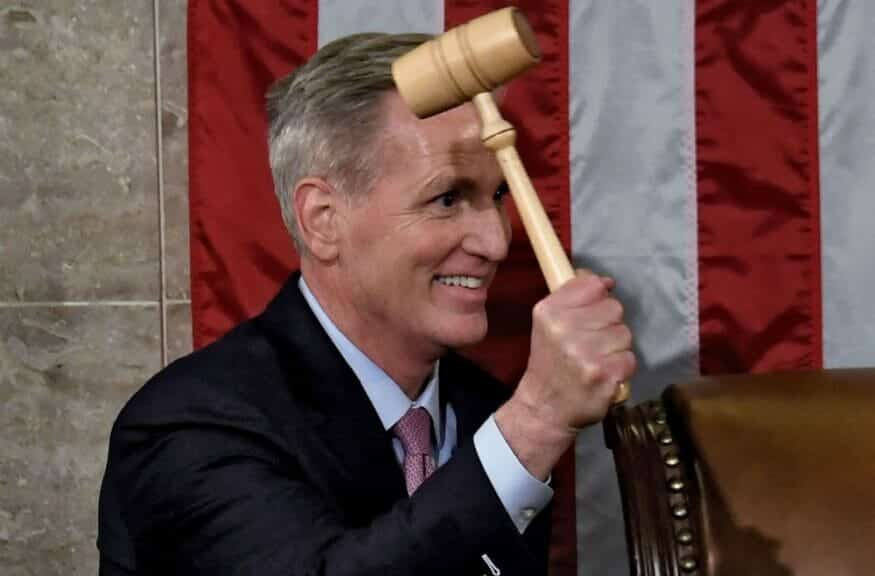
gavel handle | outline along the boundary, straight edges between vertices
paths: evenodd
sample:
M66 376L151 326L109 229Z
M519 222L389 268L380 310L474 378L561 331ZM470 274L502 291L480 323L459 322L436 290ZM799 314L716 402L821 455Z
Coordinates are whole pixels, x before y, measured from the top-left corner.
M482 123L481 138L484 145L494 152L508 184L518 212L551 293L576 275L568 259L550 222L515 148L516 132L512 125L502 117L491 94L485 91L473 97L473 102L478 111ZM624 402L630 397L630 388L628 382L620 382L612 402L616 405Z

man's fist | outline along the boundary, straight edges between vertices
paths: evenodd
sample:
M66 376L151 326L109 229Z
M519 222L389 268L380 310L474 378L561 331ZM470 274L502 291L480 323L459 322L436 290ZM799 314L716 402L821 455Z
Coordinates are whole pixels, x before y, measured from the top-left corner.
M623 321L623 307L611 292L614 281L581 270L576 277L534 306L531 348L528 365L514 395L496 414L496 420L511 447L523 463L534 475L544 478L560 455L570 445L579 429L599 421L605 416L620 382L628 380L635 370L636 362L632 349L632 333Z

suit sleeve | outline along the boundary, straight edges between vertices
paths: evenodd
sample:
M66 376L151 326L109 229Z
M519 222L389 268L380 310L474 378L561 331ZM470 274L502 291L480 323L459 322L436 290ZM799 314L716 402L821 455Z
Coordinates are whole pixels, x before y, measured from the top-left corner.
M487 554L490 562L501 567L501 574L545 574L544 556L539 550L533 554L507 514L483 470L472 443L460 446L451 460L426 481L411 499L404 499L366 526L351 527L344 524L343 515L316 486L309 483L293 457L264 437L221 425L174 426L145 430L120 422L112 434L110 464L125 513L125 522L135 546L139 572L170 574L245 574L297 576L314 576L466 574ZM490 573L482 564L476 573Z

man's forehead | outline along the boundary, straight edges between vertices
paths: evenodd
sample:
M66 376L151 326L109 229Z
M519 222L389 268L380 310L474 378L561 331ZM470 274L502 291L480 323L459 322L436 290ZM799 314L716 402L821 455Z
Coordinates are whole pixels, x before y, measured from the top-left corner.
M464 155L481 154L486 151L480 140L480 127L476 111L470 102L425 119L419 119L408 109L397 93L391 92L384 101L385 123L383 132L384 142L391 150L420 157L438 154Z

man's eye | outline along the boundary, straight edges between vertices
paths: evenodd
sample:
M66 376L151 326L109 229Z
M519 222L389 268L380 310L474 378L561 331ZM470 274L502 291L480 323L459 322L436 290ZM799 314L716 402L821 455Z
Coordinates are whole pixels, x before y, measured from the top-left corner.
M494 194L494 198L496 202L501 202L510 192L508 184L504 182L497 188Z
M447 207L451 207L455 205L458 200L460 196L460 192L456 188L451 189L437 197L436 199L442 206Z

